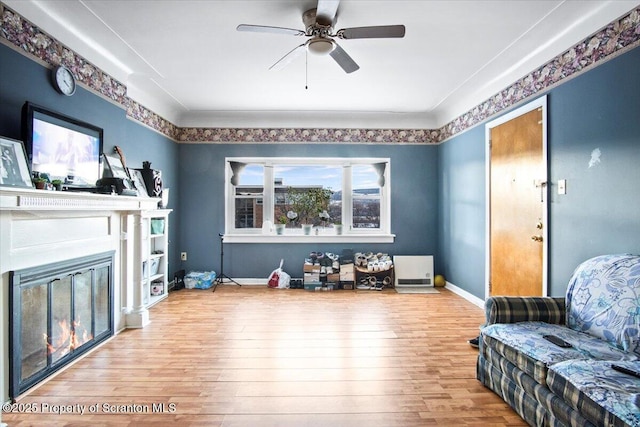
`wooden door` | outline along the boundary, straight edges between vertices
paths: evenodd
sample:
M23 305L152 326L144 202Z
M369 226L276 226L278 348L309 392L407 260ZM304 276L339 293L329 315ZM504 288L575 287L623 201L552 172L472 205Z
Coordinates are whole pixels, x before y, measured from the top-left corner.
M546 159L543 134L543 107L537 107L488 129L490 156L490 192L489 225L490 230L489 295L528 296L540 296L546 294L546 199Z

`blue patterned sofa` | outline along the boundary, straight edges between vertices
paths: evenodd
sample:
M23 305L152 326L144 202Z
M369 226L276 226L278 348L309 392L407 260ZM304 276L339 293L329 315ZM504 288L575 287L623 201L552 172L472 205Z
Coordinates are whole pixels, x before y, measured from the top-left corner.
M599 256L586 261L576 269L568 285L565 298L539 297L491 297L485 303L486 323L481 330L477 373L477 379L501 397L531 426L629 426L640 427L640 379L611 369L613 363L640 371L640 256L623 254ZM542 338L548 334L558 336L571 344L571 348L562 348Z

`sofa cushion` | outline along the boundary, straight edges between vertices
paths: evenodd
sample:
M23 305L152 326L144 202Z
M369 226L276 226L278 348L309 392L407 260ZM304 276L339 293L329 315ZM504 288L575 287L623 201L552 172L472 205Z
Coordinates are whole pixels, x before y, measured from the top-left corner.
M555 363L573 359L616 360L638 360L638 356L623 351L605 341L584 333L578 332L560 325L554 325L541 322L522 322L511 324L495 324L483 328L481 332L482 342L481 347L487 346L497 352L526 373L534 378L539 384L545 384L547 376L547 367ZM546 340L543 335L555 335L572 344L572 348L562 348Z
M576 360L569 360L549 367L547 382L549 388L555 394L562 397L573 408L578 411L586 418L596 425L609 426L627 426L640 427L640 409L634 402L635 394L640 393L640 380L632 376L613 370L610 361ZM640 361L634 362L615 362L621 365L638 370L640 366Z
M625 254L599 256L586 261L579 265L574 272L569 282L566 295L567 326L574 330L583 332L607 341L623 350L640 355L640 256Z
M540 321L553 324L564 324L566 320L566 314L564 297L529 297L507 296L492 296L485 301L485 311L486 325L497 323L513 323L527 321Z

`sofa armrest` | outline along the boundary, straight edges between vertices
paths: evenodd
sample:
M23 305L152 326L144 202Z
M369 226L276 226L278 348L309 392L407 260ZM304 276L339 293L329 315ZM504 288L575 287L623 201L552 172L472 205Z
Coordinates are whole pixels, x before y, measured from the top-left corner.
M496 323L513 323L527 321L540 321L552 324L557 324L564 325L566 316L565 297L519 297L495 296L487 299L485 303L485 311L486 321L485 326Z

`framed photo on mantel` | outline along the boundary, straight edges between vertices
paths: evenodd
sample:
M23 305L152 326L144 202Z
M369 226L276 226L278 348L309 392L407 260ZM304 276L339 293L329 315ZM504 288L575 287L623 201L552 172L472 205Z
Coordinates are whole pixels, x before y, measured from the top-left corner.
M147 190L141 171L129 167L129 173L135 189L137 190L139 197L149 198Z
M24 147L21 141L0 137L0 185L3 186L33 188Z
M120 158L115 156L111 156L106 154L103 154L105 161L104 171L110 173L110 177L127 179L129 178Z

